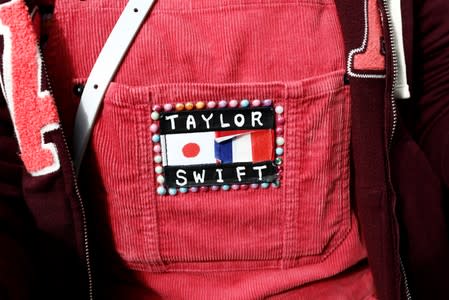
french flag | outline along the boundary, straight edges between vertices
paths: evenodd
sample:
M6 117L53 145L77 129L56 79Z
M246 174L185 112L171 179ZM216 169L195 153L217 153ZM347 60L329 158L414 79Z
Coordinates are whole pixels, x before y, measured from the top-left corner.
M245 130L223 131L215 132L215 157L218 163L225 164L229 163L250 162L254 163L272 160L274 159L273 145L274 139L274 133L272 129L268 129L264 130Z

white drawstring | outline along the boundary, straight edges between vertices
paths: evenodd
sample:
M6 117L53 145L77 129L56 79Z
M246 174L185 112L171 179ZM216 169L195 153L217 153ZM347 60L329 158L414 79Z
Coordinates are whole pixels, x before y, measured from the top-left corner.
M395 98L400 99L406 99L410 98L410 94L409 87L407 81L407 74L405 58L403 39L402 23L401 0L389 0L388 3L391 15L391 19L393 32L393 39L392 41L395 45L396 52L397 58L397 79L395 87L394 94Z

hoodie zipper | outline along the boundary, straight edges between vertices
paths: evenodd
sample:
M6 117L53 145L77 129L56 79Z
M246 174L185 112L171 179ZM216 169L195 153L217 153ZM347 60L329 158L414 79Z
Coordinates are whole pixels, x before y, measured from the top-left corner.
M80 209L82 217L83 235L84 249L86 268L88 279L88 290L89 300L94 300L94 291L92 269L90 255L90 251L88 233L87 219L83 200L82 200L73 163L66 137L63 130L61 125L61 131L66 149L67 153L69 157L72 176L74 182L75 192L80 205Z
M409 285L406 274L405 268L401 256L400 259L400 265L401 271L403 275L404 285L405 293L407 300L411 300L412 299L410 289L409 290Z
M397 83L398 71L398 65L397 50L395 46L394 37L395 32L393 26L391 16L390 6L389 1L401 1L399 0L382 0L386 18L387 22L388 29L390 41L390 46L392 58L393 76L392 85L392 89L390 95L390 99L392 114L392 122L390 136L388 142L388 153L390 153L392 145L394 139L398 124L398 110L395 95L395 91ZM404 265L400 253L399 255L400 271L405 291L405 295L407 300L412 300L412 298L409 286L408 279ZM391 177L390 179L390 186L391 184ZM393 216L396 216L395 212Z
M76 197L80 205L80 210L82 218L83 242L87 276L88 276L88 290L89 300L94 300L94 290L92 268L88 235L87 220L85 208L83 200L82 200L73 163L66 137L61 123L59 123L59 128L64 142L65 148L70 164L71 169L72 177L74 184L75 191ZM45 78L49 92L53 95L53 91L51 86L51 82L49 78L46 65L44 60L39 42L38 43L38 49L41 63L42 73L45 74Z

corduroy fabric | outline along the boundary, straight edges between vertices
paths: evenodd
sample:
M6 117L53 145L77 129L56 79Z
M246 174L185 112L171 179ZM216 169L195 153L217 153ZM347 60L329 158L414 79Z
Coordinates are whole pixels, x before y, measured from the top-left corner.
M213 261L220 261L219 266L230 260L227 269L253 268L302 265L297 259L307 257L306 261L315 263L341 243L350 230L349 187L349 101L341 79L344 73L341 71L298 82L248 85L244 84L231 85L181 84L132 88L112 83L104 102L104 108L94 131L92 144L106 191L114 191L106 196L116 246L124 259L136 268L145 270L158 260L158 254L153 250L159 248L164 263L182 263L179 268L196 269L182 262L209 262L210 266L197 268L214 270ZM223 99L244 98L269 98L285 108L286 121L285 172L280 188L254 191L194 193L172 197L157 197L155 191L154 164L152 160L152 151L149 114L153 104L162 104L165 98L175 102L181 99L188 101L219 98ZM235 265L232 261L243 261L241 265ZM159 228L159 239L153 229Z
M232 290L232 298L253 298L269 296L338 274L366 257L355 217L350 210L349 187L349 164L350 110L348 89L343 86L344 55L343 44L335 7L332 1L239 2L222 5L215 1L187 2L176 7L177 1L160 1L142 29L106 96L104 106L94 131L91 154L98 165L85 166L85 170L96 169L93 173L83 172L87 186L85 194L94 204L96 214L106 214L116 249L128 268L141 271L135 273L143 286L157 289L157 293L169 297L225 297ZM149 127L151 106L156 103L230 99L270 98L285 107L286 125L285 169L280 189L233 192L200 193L173 197L156 197ZM50 69L65 68L70 78L58 78L57 93L64 94L74 81L83 81L88 75L96 57L120 12L124 1L95 3L60 1L49 42ZM373 294L371 276L354 276L360 279L360 287L368 286L362 298ZM163 276L181 283L177 290L164 283ZM51 53L58 43L64 43L68 53ZM63 106L67 113L73 113L77 103L74 97L74 103ZM241 280L236 280L231 271L239 271ZM209 285L204 280L220 282L219 286ZM207 276L199 277L197 271L206 272Z

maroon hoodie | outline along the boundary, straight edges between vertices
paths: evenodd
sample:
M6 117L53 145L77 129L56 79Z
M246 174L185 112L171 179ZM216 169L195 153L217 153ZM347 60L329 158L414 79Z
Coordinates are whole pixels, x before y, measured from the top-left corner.
M392 13L387 1L381 3L383 20L386 75L372 67L365 71L355 68L351 59L354 49L359 49L366 32L366 19L364 2L349 1L336 1L342 26L348 60L347 81L351 88L352 129L351 150L352 198L366 242L369 262L379 299L446 299L449 293L444 286L449 278L449 250L444 201L449 183L449 166L445 155L449 141L448 91L449 73L449 22L445 16L449 3L441 0L402 3L403 37L408 80L412 97L404 100L396 99L393 90L398 87L401 72L397 46L393 41ZM95 248L89 233L87 214L89 207L81 198L74 174L68 145L51 96L44 94L37 98L32 93L37 90L46 90L46 80L42 79L40 86L27 82L31 74L23 74L23 84L34 88L29 95L21 89L12 91L28 101L11 108L11 104L2 98L0 116L0 241L0 299L93 299L102 285L95 267ZM28 13L34 16L35 10L28 10L17 1L1 1L0 20L15 32L22 32L16 38L27 43L37 43L36 33L31 30L31 19L26 17ZM55 158L50 151L42 151L40 143L29 149L19 148L18 140L32 139L37 121L52 125L43 133L45 144L54 144L59 155ZM23 61L31 61L37 52L28 52L13 44L12 64L24 67ZM49 114L38 120L29 107L44 106ZM4 27L0 27L2 52L6 53L9 45L4 40L10 37ZM39 61L26 67L37 70L41 67ZM15 129L8 110L22 113L13 115ZM2 64L3 70L8 67L3 56ZM7 79L3 77L2 87L8 85ZM368 51L368 47L361 47L361 53ZM61 117L62 124L69 122Z

